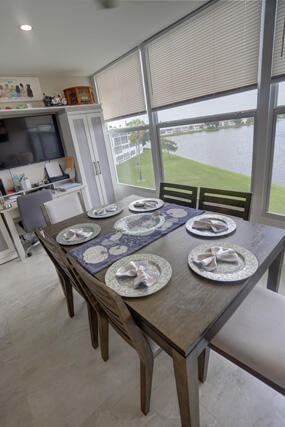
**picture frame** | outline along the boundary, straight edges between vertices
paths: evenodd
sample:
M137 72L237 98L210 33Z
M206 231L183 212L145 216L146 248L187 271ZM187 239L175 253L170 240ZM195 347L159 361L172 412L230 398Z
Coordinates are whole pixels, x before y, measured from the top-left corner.
M42 100L42 96L43 97L39 81L39 79L35 77L0 77L0 102L18 102L35 101Z

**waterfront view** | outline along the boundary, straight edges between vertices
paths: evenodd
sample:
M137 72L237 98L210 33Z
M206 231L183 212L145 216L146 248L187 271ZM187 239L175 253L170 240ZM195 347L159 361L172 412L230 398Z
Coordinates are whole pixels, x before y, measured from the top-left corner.
M249 118L240 123L233 121L191 125L183 128L179 127L165 128L161 129L161 142L163 157L164 176L166 181L201 186L208 186L231 189L239 191L250 191L251 185L252 156L253 148L253 124L249 122ZM279 118L277 125L276 132L270 203L269 211L285 214L285 118ZM137 156L117 166L117 173L119 182L142 187L155 188L150 145L145 143L143 151Z

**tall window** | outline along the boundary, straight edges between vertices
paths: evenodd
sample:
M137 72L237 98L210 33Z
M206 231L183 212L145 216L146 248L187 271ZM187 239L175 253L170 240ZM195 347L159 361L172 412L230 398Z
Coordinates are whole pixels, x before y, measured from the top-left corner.
M285 215L285 82L278 83L278 98L274 116L274 136L272 149L273 153L272 158L272 166L271 181L269 203L268 210L269 212L278 214Z
M114 166L116 171L117 183L148 188L155 188L153 166L147 114L145 114L146 109L139 52L138 50L126 56L95 75L95 80L97 88L99 99L102 104L104 117L107 121L107 126L109 133Z

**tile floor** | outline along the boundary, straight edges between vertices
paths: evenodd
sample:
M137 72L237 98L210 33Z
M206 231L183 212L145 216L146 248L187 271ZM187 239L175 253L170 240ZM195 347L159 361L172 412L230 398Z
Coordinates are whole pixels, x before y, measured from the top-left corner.
M40 246L32 257L22 262L16 260L0 266L0 373L0 427L180 427L178 406L171 360L165 353L161 353L155 361L151 407L150 413L145 417L139 410L139 366L136 354L121 338L111 332L110 343L110 361L103 362L98 351L92 349L90 342L86 308L80 296L75 296L75 318L69 319L64 298L54 268ZM200 387L200 415L202 427L285 427L285 398L216 354L211 352L208 381ZM281 292L285 292L285 275L283 275Z

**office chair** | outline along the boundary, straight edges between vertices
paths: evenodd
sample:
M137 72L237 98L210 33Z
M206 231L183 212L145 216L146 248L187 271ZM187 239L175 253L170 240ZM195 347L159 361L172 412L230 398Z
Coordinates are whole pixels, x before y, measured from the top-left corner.
M40 229L46 226L46 222L41 209L41 205L49 200L53 198L51 190L43 189L24 195L17 197L17 202L21 220L20 224L24 230L26 234L22 235L22 242L25 244L29 244L25 250L26 256L30 256L32 255L31 251L32 247L36 246L39 242L34 233L34 229L38 228Z

